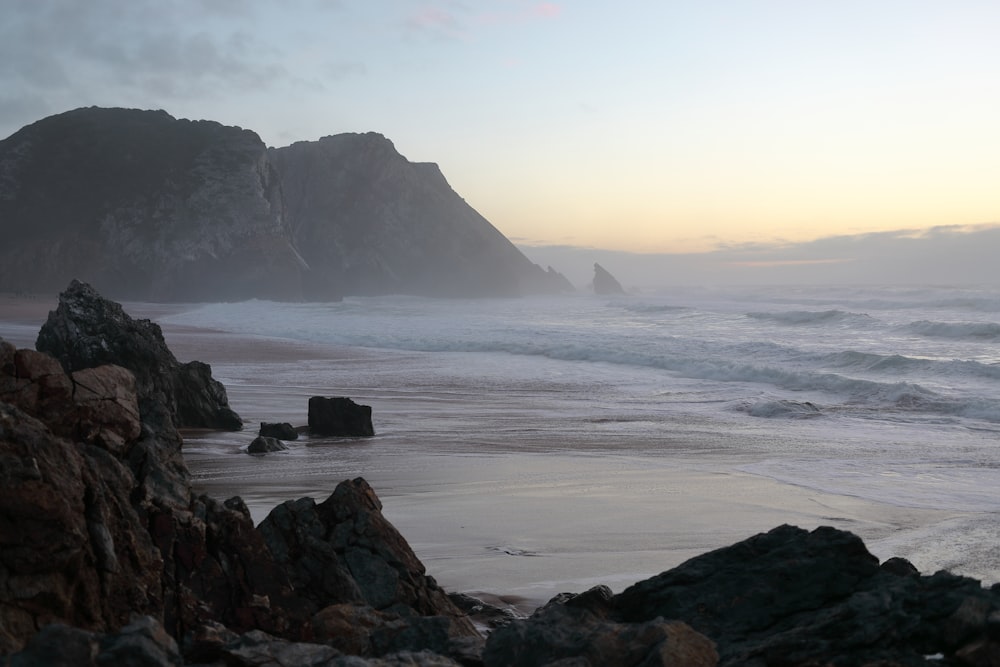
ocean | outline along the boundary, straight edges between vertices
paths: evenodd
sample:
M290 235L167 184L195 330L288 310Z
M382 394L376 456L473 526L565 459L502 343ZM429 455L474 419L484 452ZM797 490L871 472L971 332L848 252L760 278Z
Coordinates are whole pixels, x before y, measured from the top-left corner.
M702 552L784 523L833 525L858 532L878 557L906 556L924 572L946 569L994 583L1000 575L1000 289L961 287L787 287L674 288L613 297L584 294L516 299L440 300L409 297L348 298L338 303L251 302L193 305L160 319L166 330L195 327L236 334L282 348L311 350L280 361L222 354L211 366L249 426L242 434L200 433L186 439L185 456L199 486L209 492L223 490L244 496L258 522L276 502L309 494L322 500L339 480L363 475L380 495L386 512L437 579L451 589L492 591L538 601L553 593L605 582L616 590ZM373 406L374 439L296 440L289 451L259 458L242 453L260 420L304 424L310 395L342 395Z

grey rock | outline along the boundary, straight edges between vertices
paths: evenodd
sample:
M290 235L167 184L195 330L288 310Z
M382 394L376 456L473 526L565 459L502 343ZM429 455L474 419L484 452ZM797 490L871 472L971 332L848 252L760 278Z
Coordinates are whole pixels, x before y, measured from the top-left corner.
M594 272L593 287L595 294L602 295L622 295L626 292L616 278L599 264L595 262L594 267Z
M261 455L274 452L285 451L289 448L276 438L265 436L257 436L248 446L246 450L248 454Z
M291 424L286 422L280 423L274 423L262 422L259 428L259 435L262 436L276 438L280 440L296 440L298 437L298 431Z

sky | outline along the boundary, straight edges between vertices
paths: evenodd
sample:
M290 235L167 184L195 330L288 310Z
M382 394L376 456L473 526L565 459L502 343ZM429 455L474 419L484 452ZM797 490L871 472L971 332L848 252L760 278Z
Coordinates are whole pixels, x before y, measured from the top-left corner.
M255 130L272 147L344 132L380 131L411 161L438 163L454 190L518 245L542 256L583 248L674 258L694 253L735 266L832 266L851 261L849 238L888 251L886 240L990 239L1000 215L1000 4L994 0L715 0L711 1L351 0L0 0L0 139L47 115L87 105L164 109L178 118L207 119Z

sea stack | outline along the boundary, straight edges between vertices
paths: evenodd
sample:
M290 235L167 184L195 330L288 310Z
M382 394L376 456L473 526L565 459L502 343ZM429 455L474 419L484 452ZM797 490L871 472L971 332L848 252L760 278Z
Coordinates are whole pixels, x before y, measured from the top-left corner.
M594 267L595 276L594 274L593 285L595 294L604 295L610 295L625 294L625 291L617 279L599 264L595 262Z

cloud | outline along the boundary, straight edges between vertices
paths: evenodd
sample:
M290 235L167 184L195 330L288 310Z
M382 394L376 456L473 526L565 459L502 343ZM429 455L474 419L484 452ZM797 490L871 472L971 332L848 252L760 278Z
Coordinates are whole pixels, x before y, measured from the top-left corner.
M1000 284L1000 272L995 261L995 249L1000 247L1000 223L970 226L943 226L924 229L904 229L875 233L830 236L803 243L757 243L721 248L711 252L684 254L641 254L567 246L519 246L532 261L542 265L551 265L579 286L586 285L592 277L592 262L600 262L625 284L636 286L751 284L793 285L800 284Z
M554 18L560 15L562 11L562 6L551 2L543 2L535 4L529 12L534 16L545 18Z
M313 86L304 76L329 76L330 72L303 75L291 64L289 49L299 45L279 45L283 36L273 29L268 5L231 0L131 0L125 3L114 0L11 0L4 5L4 21L0 22L0 107L11 108L17 99L35 100L21 107L27 112L38 110L26 120L35 120L43 115L90 104L111 105L169 106L173 101L220 100L237 94L273 91L280 87ZM325 5L324 11L335 11L340 5L309 0L285 0L282 10L289 17L307 6Z

